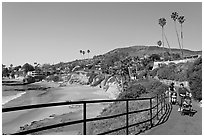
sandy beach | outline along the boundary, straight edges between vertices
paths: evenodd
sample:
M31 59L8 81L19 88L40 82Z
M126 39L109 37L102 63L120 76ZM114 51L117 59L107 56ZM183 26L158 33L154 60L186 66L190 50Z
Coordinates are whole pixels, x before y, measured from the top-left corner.
M106 93L105 95L101 88L96 87L92 87L85 85L86 86L78 85L69 85L65 87L60 87L56 84L53 86L52 84L48 86L52 87L46 90L32 91L33 90L28 91L20 97L13 100L4 105L3 107L19 106L31 104L37 104L55 102L67 101L72 100L72 101L79 100L83 100L106 99L110 99ZM3 133L13 133L19 131L20 127L21 127L27 124L30 125L33 121L37 121L41 120L44 124L57 122L59 119L64 120L74 120L81 119L82 115L82 106L63 106L61 107L53 107L38 109L27 110L23 111L3 113L2 116L2 127ZM103 108L108 105L100 104L91 104L87 106L87 118L95 117L100 114ZM62 130L58 131L52 130L54 132L46 132L43 134L78 134L79 131L81 131L81 124L72 126L66 127ZM37 83L46 86L51 83L41 82L43 83ZM49 117L54 114L55 114L55 117Z

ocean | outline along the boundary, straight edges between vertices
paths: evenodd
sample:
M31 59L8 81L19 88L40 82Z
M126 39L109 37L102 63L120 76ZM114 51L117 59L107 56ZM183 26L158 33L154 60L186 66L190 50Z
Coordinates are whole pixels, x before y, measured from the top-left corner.
M21 92L19 93L18 93L14 95L12 95L2 96L2 105L4 105L10 101L15 99L26 93L27 92Z
M21 96L26 93L26 91L33 89L36 89L42 87L41 85L35 84L28 84L28 85L12 86L7 86L3 85L2 88L2 105L4 105L12 100L13 100Z

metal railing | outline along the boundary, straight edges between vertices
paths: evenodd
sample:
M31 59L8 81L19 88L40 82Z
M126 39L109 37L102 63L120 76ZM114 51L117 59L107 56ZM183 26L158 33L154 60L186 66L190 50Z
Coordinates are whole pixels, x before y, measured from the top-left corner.
M3 113L16 111L32 109L37 108L41 108L50 107L67 105L82 104L83 106L83 119L69 122L56 124L38 128L20 132L14 133L12 134L15 135L21 135L30 134L41 131L54 128L67 126L76 124L83 123L83 134L86 135L86 126L87 122L97 121L98 120L102 120L119 117L122 116L126 116L126 125L123 127L118 128L113 130L107 131L103 133L99 133L102 135L107 134L118 131L124 129L126 129L126 133L128 136L128 129L131 127L148 122L150 122L150 128L153 127L153 119L155 118L159 119L159 113L163 114L163 112L165 108L166 103L165 98L165 94L160 94L162 95L157 95L153 97L149 98L126 99L114 100L101 100L83 101L63 102L55 103L43 104L31 105L27 106L23 106L8 108L3 108L2 111ZM125 113L117 114L109 116L92 118L87 119L86 115L87 110L86 109L87 104L99 103L118 102L122 102L120 101L126 102L126 111ZM145 111L149 111L150 115L150 118L146 120L141 122L135 123L131 125L130 126L128 122L129 118L128 118L130 114L134 114L136 113L143 112ZM149 101L149 108L133 111L129 112L129 102L132 101L140 101L143 100ZM153 113L153 109L156 109L156 113L154 116ZM156 101L156 105L153 106L153 100ZM159 110L159 105L161 105L160 108Z

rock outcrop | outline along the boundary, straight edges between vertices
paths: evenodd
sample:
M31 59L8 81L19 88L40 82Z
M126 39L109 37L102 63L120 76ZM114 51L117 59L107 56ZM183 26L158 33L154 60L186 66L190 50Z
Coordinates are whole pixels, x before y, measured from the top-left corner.
M105 93L112 99L116 99L119 94L121 90L121 88L117 79L115 76L107 75L109 74L92 74L91 76L84 72L79 72L72 74L68 82L70 84L74 84L89 85L94 87L98 87L104 90Z

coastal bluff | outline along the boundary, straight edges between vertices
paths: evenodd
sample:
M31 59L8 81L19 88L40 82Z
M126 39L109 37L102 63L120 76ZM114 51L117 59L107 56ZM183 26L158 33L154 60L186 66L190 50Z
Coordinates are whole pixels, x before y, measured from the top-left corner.
M121 89L120 84L118 78L115 76L113 76L106 74L87 73L87 72L80 71L78 72L77 72L70 74L68 81L64 84L66 85L73 84L85 85L89 85L91 87L98 87L104 91L104 94L106 94L112 99L116 99L119 94L122 90L122 87Z

